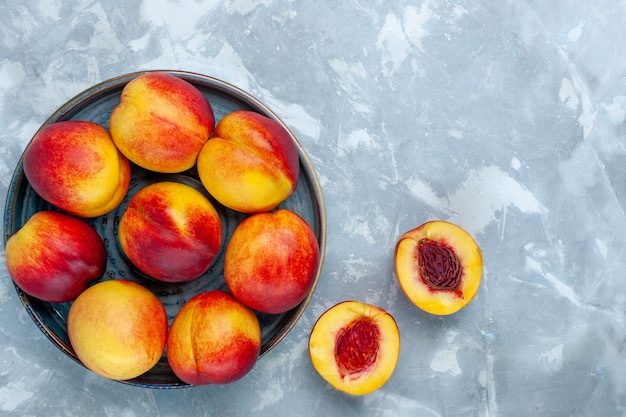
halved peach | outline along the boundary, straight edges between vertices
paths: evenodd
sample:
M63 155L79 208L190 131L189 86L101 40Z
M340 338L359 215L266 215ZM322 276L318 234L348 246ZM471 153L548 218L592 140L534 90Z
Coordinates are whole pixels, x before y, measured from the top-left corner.
M338 390L354 395L362 395L370 393L382 387L394 372L399 355L400 345L400 334L396 323L391 315L379 307L357 301L344 301L332 307L320 316L310 333L308 350L314 367L321 377Z
M428 222L403 234L398 241L395 251L395 266L397 278L402 289L411 302L426 312L437 315L447 315L458 311L471 302L479 289L482 273L482 256L480 248L470 234L460 227L445 221L438 220Z

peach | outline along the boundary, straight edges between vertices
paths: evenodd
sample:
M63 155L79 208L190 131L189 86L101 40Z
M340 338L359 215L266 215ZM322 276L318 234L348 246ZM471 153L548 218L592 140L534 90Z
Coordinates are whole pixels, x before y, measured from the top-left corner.
M5 250L6 266L15 283L26 293L47 302L59 303L73 300L87 288L88 284L101 278L105 271L107 259L104 243L98 234L83 220L57 211L42 211L33 214L21 228L7 240Z
M130 163L117 149L107 130L95 123L84 121L62 121L45 126L38 131L24 153L23 160L24 173L34 191L45 200L62 210L80 217L95 217L108 213L119 205L125 196L129 186L131 173Z
M470 234L458 226L448 222L438 220L428 222L403 234L398 241L395 252L395 266L397 279L402 289L411 302L426 312L437 315L447 315L458 311L471 302L479 288L482 272L482 257L480 249Z
M107 280L95 284L79 295L70 307L67 320L67 329L70 342L79 360L89 369L99 375L112 380L128 380L139 376L152 369L163 355L167 334L168 321L166 311L160 300L149 290L137 283L126 280Z
M149 72L136 77L125 86L122 92L119 105L114 108L109 120L109 128L114 142L124 155L133 162L143 168L162 173L174 173L184 171L194 166L200 149L212 134L215 124L212 107L202 92L189 82L170 74L162 72Z
M354 395L362 395L370 393L382 387L393 374L398 360L400 348L400 335L396 322L390 314L379 307L357 301L344 301L330 308L318 318L310 334L308 347L313 366L323 379L336 389Z
M275 121L261 114L249 111L235 111L224 116L216 126L214 137L207 141L199 153L197 164L199 178L211 195L223 205L234 210L247 213L257 213L271 210L291 195L297 186L299 174L299 156L297 148L288 131Z
M167 340L167 356L171 369L183 381L191 385L224 384L233 382L243 377L253 368L260 353L261 339L261 330L259 321L253 311L239 302L229 294L220 290L213 290L196 295L183 305L173 321Z
M151 184L138 191L131 199L119 222L118 237L121 249L129 260L141 271L150 277L163 282L185 282L196 278L208 270L221 246L222 238L222 229L221 218L212 203L199 191L188 185L171 181L164 181Z
M224 260L224 277L230 292L241 302L259 312L274 314L285 312L295 307L306 298L315 283L316 273L320 256L318 243L314 233L305 220L292 211L281 209L271 213L260 213L252 215L240 223L233 233L226 249Z

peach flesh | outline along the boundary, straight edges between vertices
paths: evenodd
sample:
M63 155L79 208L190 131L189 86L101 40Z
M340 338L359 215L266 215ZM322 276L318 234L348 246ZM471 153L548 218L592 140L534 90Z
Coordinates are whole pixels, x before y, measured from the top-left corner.
M482 273L482 255L479 247L469 233L454 224L443 221L430 221L403 234L396 245L395 258L396 276L403 291L412 303L421 309L431 314L444 315L455 313L470 303L478 292Z
M362 395L370 393L382 387L392 375L398 360L400 347L400 334L396 323L391 315L379 307L356 301L345 301L330 308L319 317L312 330L309 339L309 353L315 369L330 385L339 390L354 395Z
M362 373L367 373L373 367L378 356L379 347L380 331L378 327L372 320L365 318L361 318L354 321L345 328L341 330L337 336L335 354L337 365L341 378L357 378Z

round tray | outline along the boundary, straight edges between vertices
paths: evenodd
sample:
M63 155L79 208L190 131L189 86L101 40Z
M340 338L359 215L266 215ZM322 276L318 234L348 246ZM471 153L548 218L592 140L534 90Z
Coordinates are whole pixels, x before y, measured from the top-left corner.
M297 190L279 206L297 213L306 220L316 234L320 250L320 259L313 287L303 302L295 308L285 313L274 315L257 313L262 328L262 344L260 357L264 356L285 337L301 316L309 302L321 273L326 243L326 216L321 188L312 164L299 142L284 122L270 109L257 99L246 92L225 82L208 76L182 71L159 71L168 73L188 81L201 91L210 102L214 112L216 123L225 115L236 110L249 110L258 112L276 121L286 129L297 146L300 158L300 174ZM146 278L127 261L119 246L116 236L118 222L130 199L138 190L151 183L166 180L179 181L195 187L208 196L199 182L195 168L183 173L174 175L158 174L133 165L131 182L127 196L117 209L105 215L87 220L98 232L103 239L107 249L108 259L106 272L102 280L122 278L139 282L155 293L165 305L170 324L181 306L189 299L200 292L216 289L227 290L223 275L223 258L226 244L235 228L247 215L228 209L211 199L222 218L224 242L210 269L200 277L187 283L167 284ZM122 90L129 81L146 72L137 72L114 78L94 86L79 94L57 110L42 126L64 120L83 120L95 122L108 129L109 116L119 102ZM81 364L70 344L67 332L66 320L71 303L49 303L30 296L15 285L18 296L30 316L47 338L69 357ZM4 244L35 212L54 208L35 193L23 174L23 156L18 163L9 186L4 216ZM170 368L165 353L156 366L140 377L119 382L149 388L176 388L190 386L177 378Z

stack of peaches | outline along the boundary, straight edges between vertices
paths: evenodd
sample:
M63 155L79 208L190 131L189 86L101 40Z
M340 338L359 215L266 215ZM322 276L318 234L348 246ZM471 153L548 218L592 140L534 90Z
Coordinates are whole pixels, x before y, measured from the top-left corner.
M67 319L68 337L78 359L96 374L115 380L127 380L140 376L156 365L165 350L171 370L183 381L193 385L234 382L251 370L261 350L261 327L255 312L277 315L297 307L312 290L321 256L315 233L303 218L291 210L276 208L297 188L300 166L298 150L288 131L275 121L256 112L237 110L223 116L217 125L211 104L199 89L183 79L164 72L148 72L133 78L122 90L120 101L110 115L108 129L90 121L60 121L40 128L23 154L23 171L32 189L54 208L35 213L6 243L6 263L10 276L25 293L50 303L71 302ZM106 214L126 203L117 227L117 242L128 262L147 279L176 284L197 279L211 267L220 251L224 251L224 277L228 290L212 290L198 294L184 303L169 326L165 306L140 280L102 279L108 262L104 241L87 220ZM135 166L152 173L173 174L196 168L199 188L170 179L176 175L161 175L168 180L153 182L130 196L131 172ZM215 202L245 215L228 240L224 238L222 221Z
M6 243L6 264L12 279L25 293L48 302L72 302L67 319L68 337L79 360L96 374L115 380L129 380L152 370L165 351L171 370L183 381L192 385L231 383L251 371L261 350L261 329L256 313L277 314L287 312L301 303L313 288L320 260L319 244L311 227L297 213L277 207L295 191L299 176L299 155L295 144L284 127L261 114L238 110L223 116L216 125L211 103L191 84L169 73L151 72L136 77L123 88L119 104L110 115L108 130L90 121L55 122L39 130L24 152L23 171L34 191L57 209L36 212ZM353 300L338 302L319 317L311 331L307 348L314 368L333 388L359 396L378 389L392 376L399 356L400 334L394 318L383 308ZM482 255L474 239L457 225L435 219L401 235L395 249L395 267L398 283L411 302L429 314L450 315L467 305L477 293L482 273ZM228 289L200 292L181 306L170 326L164 306L157 296L139 283L121 278L102 280L107 262L106 244L86 220L115 210L128 195L132 164L152 172L171 174L195 168L202 187L219 205L247 215L225 242L219 213L202 191L180 182L165 180L147 185L132 196L118 222L117 241L129 263L149 279L173 284L195 280L210 268L217 254L225 246L223 275Z

